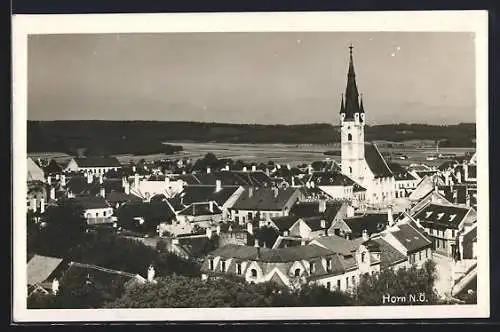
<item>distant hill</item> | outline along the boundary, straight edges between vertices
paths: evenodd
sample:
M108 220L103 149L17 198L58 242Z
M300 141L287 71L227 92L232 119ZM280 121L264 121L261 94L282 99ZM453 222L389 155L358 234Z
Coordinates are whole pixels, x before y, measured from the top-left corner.
M334 143L340 141L339 127L324 123L296 125L265 125L186 122L136 121L102 121L77 120L73 121L27 121L27 138L28 152L55 151L75 154L78 149L85 149L88 155L130 153L136 154L159 153L173 153L182 148L175 146L162 146L161 142L210 142L233 143L268 143L313 144ZM389 125L366 126L366 140L383 140L397 142L412 140L443 140L439 146L468 147L474 146L475 134L475 124L461 124L449 126L436 126L417 124L393 124Z

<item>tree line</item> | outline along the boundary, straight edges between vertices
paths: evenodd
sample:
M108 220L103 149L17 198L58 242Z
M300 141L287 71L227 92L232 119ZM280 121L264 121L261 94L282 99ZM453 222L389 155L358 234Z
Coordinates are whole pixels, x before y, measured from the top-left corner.
M130 154L140 155L161 153L170 154L183 150L181 146L161 144L163 142L179 142L184 141L199 142L244 143L325 144L340 142L339 127L324 123L293 125L226 124L220 123L180 122L142 121L102 121L82 120L80 121L28 121L27 130L27 138L28 152L64 152L74 155L82 152L87 155ZM441 140L440 146L471 147L475 145L475 124L461 123L462 124L445 126L417 124L398 124L366 126L366 140L384 140L398 142L413 140Z

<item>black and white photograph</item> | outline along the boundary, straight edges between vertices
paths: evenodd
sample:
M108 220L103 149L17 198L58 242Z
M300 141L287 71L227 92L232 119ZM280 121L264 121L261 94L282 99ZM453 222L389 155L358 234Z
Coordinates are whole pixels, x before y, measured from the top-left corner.
M488 149L487 12L478 11L435 12L276 13L21 15L13 17L14 229L14 319L21 321L210 321L322 319L461 318L489 317L489 206Z

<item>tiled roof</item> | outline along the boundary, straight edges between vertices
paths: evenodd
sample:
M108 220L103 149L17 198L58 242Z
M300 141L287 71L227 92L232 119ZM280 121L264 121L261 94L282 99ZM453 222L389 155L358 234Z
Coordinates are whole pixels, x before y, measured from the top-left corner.
M342 206L342 202L338 202L326 201L326 208L325 212L319 213L319 201L306 201L304 202L297 202L290 210L290 214L300 217L306 217L321 216L325 218L330 219L335 217Z
M35 285L45 281L59 266L62 263L63 259L59 258L43 256L39 255L34 255L29 261L27 265L27 281L28 285Z
M343 254L347 255L354 251L358 248L359 244L354 241L346 239L342 237L335 235L327 236L320 237L314 240L316 242L328 249L334 252Z
M339 172L314 172L310 177L309 181L314 182L318 186L353 186L355 182L353 180Z
M212 203L212 210L210 210L210 202L205 202L207 203L193 203L189 205L178 213L180 215L200 216L203 215L214 215L221 214L222 212L220 208L214 203Z
M438 186L438 189L443 195L447 200L453 203L464 204L467 202L467 185L454 185L452 186Z
M364 229L366 229L369 234L377 233L385 229L388 221L387 218L387 214L383 213L378 214L365 214L360 216L356 216L344 219L344 222L348 225L352 232L351 237L353 238L361 236ZM396 217L396 215L393 216Z
M171 180L175 181L177 180L181 180L185 182L190 185L197 184L201 184L201 182L192 174L179 174L171 177Z
M89 157L85 158L74 158L75 161L79 167L121 167L121 165L117 158L111 157L106 158L102 157Z
M398 224L397 226L399 230L395 231L391 231L391 234L409 251L407 252L412 252L419 251L431 245L431 241L425 237L422 233L416 230L415 228L408 224L402 223L404 224Z
M232 196L239 187L237 186L227 186L223 187L218 191L216 191L216 186L208 185L189 185L185 186L181 195L183 195L183 203L188 204L201 202L214 201L218 203L216 204L222 205Z
M429 170L425 171L418 171L414 172L421 178L424 178L426 176L431 176L437 173L437 171L433 170Z
M315 216L313 217L309 217L301 218L301 219L311 230L312 231L316 231L324 229L328 229L331 225L331 220L328 221L324 218L319 216ZM321 224L323 220L325 222L325 226L323 227L322 228Z
M376 178L385 177L389 177L394 176L392 172L385 161L383 157L374 143L369 144L365 144L365 159L370 169Z
M179 245L190 257L195 258L203 257L204 256L211 251L216 247L216 243L213 239L209 239L209 238L205 236L201 237L200 236L196 237L191 237L179 238Z
M289 230L289 229L299 218L296 216L291 215L293 216L287 216L277 217L271 218L271 219L276 226L281 231Z
M116 191L112 191L108 194L106 194L106 200L111 203L126 202L132 201L133 202L138 202L142 200L138 197L130 194L128 195L123 192Z
M380 259L381 269L385 269L399 263L403 262L407 260L407 256L404 255L386 241L382 238L376 238L372 240L378 243L381 251Z
M444 227L457 228L468 212L469 210L466 208L454 206L449 206L434 204L430 204L416 214L413 218L421 220L421 223L428 223L442 226Z
M68 200L72 200L83 208L86 209L92 209L107 208L111 206L108 203L104 198L95 196L83 196L79 197L75 197Z
M198 173L191 175L198 180L198 183L206 185L216 185L216 180L220 180L223 186L247 186L249 185L262 186L265 184L269 184L271 180L264 172L260 171L251 172L237 171L215 171L217 172L205 173Z
M298 189L294 188L278 189L263 187L259 188L247 188L237 200L231 209L240 210L256 210L271 211L282 210ZM276 197L274 190L278 190L278 194Z
M397 163L388 163L388 165L394 175L395 179L398 180L416 180L416 178L405 169L401 164Z

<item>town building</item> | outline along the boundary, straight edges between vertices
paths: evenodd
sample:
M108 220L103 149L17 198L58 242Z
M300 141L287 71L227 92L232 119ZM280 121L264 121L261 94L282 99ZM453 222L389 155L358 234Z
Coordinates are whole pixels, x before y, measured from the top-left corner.
M66 172L81 172L95 174L104 174L111 170L116 171L122 167L120 163L117 158L111 157L89 157L85 158L75 158L71 159L65 169Z

